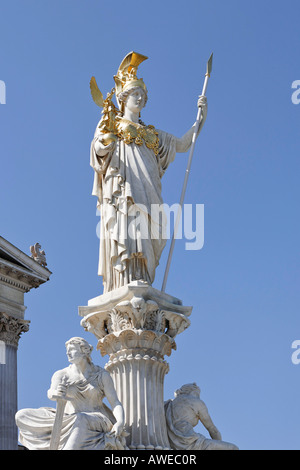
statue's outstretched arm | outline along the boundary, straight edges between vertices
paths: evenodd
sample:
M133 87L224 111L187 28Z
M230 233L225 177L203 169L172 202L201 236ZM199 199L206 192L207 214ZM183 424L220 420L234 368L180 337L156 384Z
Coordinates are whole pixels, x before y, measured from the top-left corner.
M195 130L196 122L194 124L189 131L180 138L176 138L176 152L181 153L186 153L190 146L191 146L192 140L193 135ZM207 100L205 96L200 96L198 102L198 107L201 107L202 109L200 125L197 134L197 138L201 131L207 116Z

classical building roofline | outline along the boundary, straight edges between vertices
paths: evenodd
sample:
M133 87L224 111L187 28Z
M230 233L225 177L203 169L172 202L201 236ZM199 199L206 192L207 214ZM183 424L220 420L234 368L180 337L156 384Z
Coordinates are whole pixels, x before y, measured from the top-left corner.
M2 237L0 235L0 282L10 285L21 291L26 292L30 291L32 288L36 288L50 279L51 272L49 269L39 263Z

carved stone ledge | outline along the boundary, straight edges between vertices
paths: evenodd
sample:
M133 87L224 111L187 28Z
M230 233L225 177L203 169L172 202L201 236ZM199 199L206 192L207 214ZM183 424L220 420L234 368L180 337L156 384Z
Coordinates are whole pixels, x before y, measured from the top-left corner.
M98 341L97 348L101 353L102 356L107 355L114 355L121 352L126 351L126 355L130 351L135 350L136 354L140 354L161 359L166 355L170 357L172 349L176 350L176 345L175 340L166 334L162 334L147 330L134 330L128 329L117 333L112 333L107 335Z
M38 288L42 284L48 280L51 273L47 268L39 266L38 269L44 271L40 273L37 271L33 270L31 266L26 267L25 265L15 264L13 262L6 259L2 259L0 255L0 282L7 284L23 292L29 292L33 288ZM38 267L38 264L25 255L24 255L29 261ZM0 241L1 243L1 236Z
M16 278L11 277L7 271L3 272L5 271L3 269L2 273L0 269L0 281L13 287L24 292L28 292L30 291L30 287L24 282L22 281L25 279L14 277Z
M188 317L191 312L191 307L184 307L179 300L154 289L150 286L132 284L117 290L115 293L101 296L95 299L86 307L79 307L79 314L83 317L81 324L85 330L94 334L99 340L112 333L118 333L125 330L149 330L161 334L165 334L172 338L186 329L190 324Z
M29 325L30 321L16 318L8 315L6 313L0 312L0 340L5 342L7 345L11 345L18 348L18 344L21 334L29 330Z

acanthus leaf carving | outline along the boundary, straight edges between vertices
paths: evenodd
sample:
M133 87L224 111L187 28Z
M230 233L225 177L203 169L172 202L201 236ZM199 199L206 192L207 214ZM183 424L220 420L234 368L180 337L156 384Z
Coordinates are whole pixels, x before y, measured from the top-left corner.
M4 341L6 344L11 345L17 347L21 334L29 330L29 321L27 320L20 319L10 316L3 312L0 312L0 340Z

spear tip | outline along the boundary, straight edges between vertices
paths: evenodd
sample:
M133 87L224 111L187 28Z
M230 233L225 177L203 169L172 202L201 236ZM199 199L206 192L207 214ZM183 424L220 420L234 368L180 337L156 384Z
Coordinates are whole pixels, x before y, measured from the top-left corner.
M212 69L213 53L212 53L207 63L207 74L210 78L210 76Z

